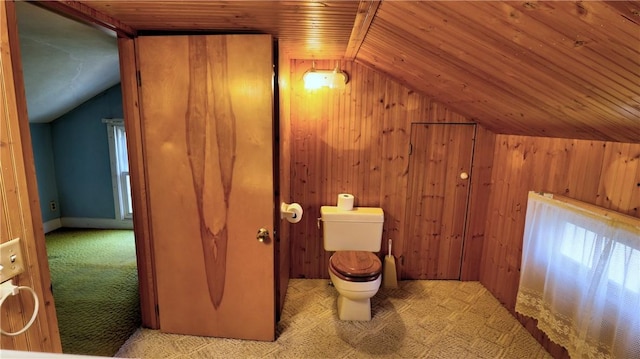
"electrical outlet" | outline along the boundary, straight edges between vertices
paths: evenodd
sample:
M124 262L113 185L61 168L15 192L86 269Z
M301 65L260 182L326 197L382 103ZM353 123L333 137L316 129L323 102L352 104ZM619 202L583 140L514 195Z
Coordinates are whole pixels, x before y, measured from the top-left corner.
M57 209L57 205L55 201L50 201L49 205L50 207L50 211L55 212Z
M16 238L0 245L0 282L4 282L24 272L24 263L21 250L20 238Z

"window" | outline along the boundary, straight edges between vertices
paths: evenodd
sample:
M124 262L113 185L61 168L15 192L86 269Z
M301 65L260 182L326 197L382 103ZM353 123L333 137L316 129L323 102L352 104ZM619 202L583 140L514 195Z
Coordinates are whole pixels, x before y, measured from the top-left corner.
M558 196L548 197L530 192L528 200L523 245L520 279L515 308L516 312L537 319L537 326L548 335L551 340L565 347L571 357L585 357L640 358L640 346L637 339L640 335L640 220L607 210L603 211L594 206Z
M612 284L619 286L622 290L640 293L640 275L634 275L628 272L634 268L640 268L640 250L635 249L617 241L612 241L605 237L599 236L594 232L582 227L569 222L565 222L560 249L561 253L587 270L595 270L594 266L605 256L608 258L607 265L600 269L603 273L603 276Z
M116 219L124 220L132 218L133 214L131 190L126 141L126 135L123 120L111 119L102 120L107 124L108 137L110 153L110 159L114 199L115 213Z
M561 245L561 253L579 264L591 269L593 265L593 259L594 253L597 249L595 247L596 234L572 223L565 223L564 228Z

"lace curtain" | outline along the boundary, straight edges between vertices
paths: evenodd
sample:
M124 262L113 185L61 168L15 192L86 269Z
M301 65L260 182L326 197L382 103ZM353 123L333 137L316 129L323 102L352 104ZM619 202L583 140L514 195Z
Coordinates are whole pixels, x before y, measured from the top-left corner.
M588 211L577 206L542 196L531 192L528 200L522 257L521 274L515 309L518 313L537 319L539 328L547 334L551 340L566 348L572 358L640 358L640 220L630 217L628 221L621 221Z

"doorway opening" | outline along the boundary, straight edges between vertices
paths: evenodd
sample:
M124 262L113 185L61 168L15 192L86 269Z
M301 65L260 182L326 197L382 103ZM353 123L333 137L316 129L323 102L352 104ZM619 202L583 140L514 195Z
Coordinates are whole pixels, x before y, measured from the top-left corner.
M119 328L126 321L131 321L135 330L140 324L140 311L135 243L131 210L126 213L128 206L122 207L115 199L113 188L118 188L120 197L126 201L131 195L125 183L112 182L107 124L102 119L123 118L118 47L115 33L69 19L27 2L15 2L22 65L39 197L46 238L47 255L49 261L53 294L64 353L112 356L124 340L113 336L115 331L126 340L133 331ZM98 319L106 314L111 315L100 324L87 318ZM107 289L111 281L115 287ZM95 335L101 332L111 335Z

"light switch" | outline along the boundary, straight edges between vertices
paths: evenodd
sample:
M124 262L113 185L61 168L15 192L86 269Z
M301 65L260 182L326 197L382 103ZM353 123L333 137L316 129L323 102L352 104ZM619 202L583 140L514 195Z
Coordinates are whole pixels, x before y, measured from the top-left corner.
M24 272L24 263L21 249L20 238L16 238L0 245L0 282L4 282Z

